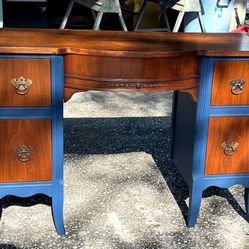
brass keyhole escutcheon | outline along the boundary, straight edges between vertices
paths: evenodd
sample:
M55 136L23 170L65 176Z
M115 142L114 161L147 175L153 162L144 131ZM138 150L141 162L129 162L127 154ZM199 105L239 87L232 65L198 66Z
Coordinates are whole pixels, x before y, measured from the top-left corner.
M244 89L244 86L246 82L246 80L234 79L236 80L233 80L229 81L229 83L231 87L231 93L235 95L238 95L242 93Z
M22 145L21 147L17 147L15 150L15 153L18 159L22 162L26 162L30 160L33 152L33 147L31 146Z
M26 95L29 91L30 87L32 84L32 80L28 79L29 78L25 79L22 75L21 77L12 79L11 82L15 88L16 93L19 95Z
M238 149L239 144L238 142L230 141L226 141L221 144L221 145L224 150L224 154L229 156L233 155L236 151L237 147Z

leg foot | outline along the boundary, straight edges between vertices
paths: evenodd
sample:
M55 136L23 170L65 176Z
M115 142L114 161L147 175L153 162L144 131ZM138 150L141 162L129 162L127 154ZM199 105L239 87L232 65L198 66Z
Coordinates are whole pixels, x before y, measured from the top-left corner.
M245 188L245 203L246 211L249 218L249 188Z
M63 220L63 185L60 190L61 191L54 191L57 193L53 195L52 200L52 211L54 223L56 230L59 235L65 235L65 230Z
M195 182L192 187L192 189L190 189L189 200L189 208L188 215L187 226L190 228L195 226L199 211L201 203L202 193L203 192L202 189L201 190Z

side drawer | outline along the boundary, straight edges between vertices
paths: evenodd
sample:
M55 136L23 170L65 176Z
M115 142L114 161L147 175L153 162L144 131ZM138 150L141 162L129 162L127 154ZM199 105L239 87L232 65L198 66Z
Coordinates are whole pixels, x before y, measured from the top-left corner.
M4 107L21 106L50 106L51 104L50 64L50 59L9 58L0 58L0 106Z
M215 62L213 79L212 94L211 101L211 105L249 105L249 61L237 60L239 61L219 61Z
M34 120L0 120L0 138L1 136L0 145L0 183L15 182L45 181L52 179L52 159L51 126L51 120L47 119L38 119Z
M210 118L209 117L208 134L206 155L205 170L205 175L222 174L233 174L248 173L249 171L249 117L214 117Z

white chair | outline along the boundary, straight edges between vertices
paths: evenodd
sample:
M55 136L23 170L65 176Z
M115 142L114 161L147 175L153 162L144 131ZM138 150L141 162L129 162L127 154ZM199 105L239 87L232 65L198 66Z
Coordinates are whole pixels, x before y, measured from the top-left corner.
M91 9L94 17L95 21L93 29L95 30L99 30L100 28L100 24L104 13L117 13L118 15L121 26L124 31L128 31L123 17L119 0L71 0L68 7L65 15L61 24L60 29L64 29L67 23L69 16L74 5L74 3L77 3L82 5ZM95 12L97 12L97 17L95 13Z
M134 28L134 31L142 31L139 27L144 16L146 6L147 6L148 1L151 1L157 3L161 5L162 13L165 23L166 28L150 29L144 29L142 30L155 31L170 31L170 27L166 11L169 8L179 11L179 13L173 29L173 32L178 32L184 16L186 12L194 12L197 14L199 22L201 29L202 32L205 32L205 29L202 17L201 9L200 0L144 0L143 4L140 11L137 21Z

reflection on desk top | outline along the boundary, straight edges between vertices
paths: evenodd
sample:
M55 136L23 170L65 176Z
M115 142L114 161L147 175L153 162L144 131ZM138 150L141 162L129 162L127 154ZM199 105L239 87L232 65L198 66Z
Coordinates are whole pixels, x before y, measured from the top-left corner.
M186 55L217 56L249 56L249 36L245 34L231 33L211 33L207 34L195 33L158 33L136 32L100 31L59 30L47 29L0 29L0 53L41 54L79 54L86 55L109 56L134 57L166 57Z

